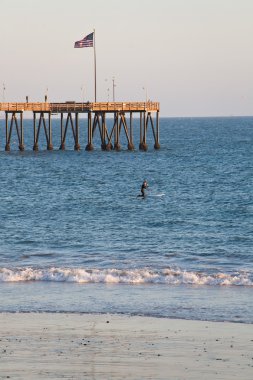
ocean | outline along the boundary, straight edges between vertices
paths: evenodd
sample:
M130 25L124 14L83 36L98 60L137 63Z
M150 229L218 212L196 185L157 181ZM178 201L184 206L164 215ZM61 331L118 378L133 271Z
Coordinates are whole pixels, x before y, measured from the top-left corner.
M87 140L86 119L80 122L80 142L82 150L78 152L73 150L73 142L69 130L66 151L59 151L60 120L56 117L53 123L53 151L46 151L45 140L42 135L40 152L32 152L33 131L32 120L25 120L25 152L19 152L17 139L14 131L11 152L5 152L5 123L2 115L0 122L0 312L39 312L106 313L200 320L253 323L253 117L201 118L160 118L160 150L153 150L153 134L148 130L148 152L138 151L139 135L137 120L134 133L136 150L132 152L126 151L127 144L123 137L121 151L101 152L99 140L95 141L95 150L91 152L84 151ZM144 178L148 181L149 186L144 200L138 196Z

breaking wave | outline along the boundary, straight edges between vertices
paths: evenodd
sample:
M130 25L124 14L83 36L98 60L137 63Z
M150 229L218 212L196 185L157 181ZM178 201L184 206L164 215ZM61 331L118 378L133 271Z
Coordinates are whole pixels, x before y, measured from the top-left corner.
M100 269L60 268L52 267L54 268L41 269L29 267L23 268L0 268L0 282L22 282L37 281L60 282L85 283L132 284L158 284L179 285L183 284L190 285L230 286L253 286L253 274L245 271L233 273L221 273L221 272L209 274L202 272L195 272L169 268L161 270L141 269Z

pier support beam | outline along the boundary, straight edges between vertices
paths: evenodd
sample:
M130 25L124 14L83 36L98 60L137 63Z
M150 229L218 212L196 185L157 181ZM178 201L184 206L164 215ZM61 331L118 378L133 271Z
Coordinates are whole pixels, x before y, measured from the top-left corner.
M139 150L146 151L147 151L148 145L147 147L146 138L147 127L146 120L146 111L142 112L140 112L140 139Z
M68 111L66 122L64 127L64 116L62 112L61 115L61 139L60 150L65 150L66 137L69 124L71 125L72 134L74 139L74 149L78 151L79 149L80 151L79 136L79 114L77 111L75 114L75 124L73 121L72 113Z
M102 148L103 140L103 136L102 127L100 121L100 116L101 116L100 112L95 112L92 125L92 140L93 138L97 127L98 125L100 136L101 142L101 146Z
M109 151L113 149L112 139L114 134L115 137L116 135L116 130L118 121L117 120L117 113L114 113L114 119L113 126L111 130L110 135L107 128L107 126L104 127L106 127L105 129L107 141L106 146L106 150Z
M146 141L147 139L147 132L148 118L146 114L146 112L144 112L143 129L143 135L142 150L146 151L148 150L148 146Z
M79 137L79 114L77 113L75 113L75 137L74 135L75 143L74 148L77 152L78 151L80 150Z
M41 127L43 125L47 146L47 150L53 150L52 137L52 131L51 116L51 112L38 112L34 111L33 114L33 119L34 139L33 151L38 151L39 149L39 139ZM36 114L38 113L39 114L39 118L38 127L37 125ZM48 126L44 115L45 113L48 114Z
M114 123L114 148L116 151L120 151L121 147L120 146L120 139L119 122L119 114L117 111L114 115L115 120Z
M133 135L133 127L132 112L130 112L130 138L128 144L128 150L134 150Z
M53 150L52 137L52 131L51 116L51 112L49 112L48 115L48 137L47 146L47 150Z
M129 129L127 124L127 120L124 112L114 112L114 120L112 128L109 133L106 122L106 112L96 112L94 116L93 124L92 129L92 135L90 134L91 122L91 116L88 120L88 144L86 148L88 151L91 144L91 138L93 138L97 126L99 129L101 141L101 150L109 150L113 149L112 140L114 135L114 149L118 152L120 149L120 137L121 131L124 131L127 139L129 151L134 149L133 140L132 114L130 118L130 134Z
M133 150L134 148L131 138L129 134L129 130L128 129L126 117L124 112L121 112L120 115L120 120L119 131L121 131L122 126L123 126L127 140L128 144L128 150Z
M148 112L146 115L146 112L140 113L140 140L139 149L144 151L148 151L147 138L147 132L149 124L150 124L152 129L155 145L154 143L154 148L156 149L160 149L159 138L159 111L157 111L156 116L156 126L155 128L152 116L152 112Z
M61 150L65 150L65 142L63 142L64 133L63 120L64 116L62 112L61 114L61 120L60 124L61 134L61 143L59 149Z
M17 112L6 111L5 114L5 118L6 136L6 140L5 151L10 151L11 137L12 137L13 127L15 123L15 126L19 144L19 149L20 151L24 151L24 144L23 123L23 111L15 111ZM9 127L8 114L11 113L11 120L10 125ZM18 121L16 114L19 114L20 124Z
M89 110L88 115L88 142L85 149L88 151L92 151L94 149L93 146L92 142L93 138L92 127L92 114Z
M101 137L101 148L102 150L106 150L106 145L107 147L106 140L106 126L105 117L105 113L104 111L101 115L102 120Z
M109 135L106 123L106 112L95 112L91 130L92 132L90 135L89 129L91 125L91 116L88 120L88 144L86 148L88 151L91 145L92 146L91 142L94 136L97 127L98 127L100 135L101 143L101 149L104 150L111 150L112 148L112 142L111 144L112 136L112 131L110 135ZM115 124L115 120L113 130L116 128Z
M159 131L159 111L157 111L156 114L156 132L155 141L154 148L156 149L160 149L159 136L160 132Z

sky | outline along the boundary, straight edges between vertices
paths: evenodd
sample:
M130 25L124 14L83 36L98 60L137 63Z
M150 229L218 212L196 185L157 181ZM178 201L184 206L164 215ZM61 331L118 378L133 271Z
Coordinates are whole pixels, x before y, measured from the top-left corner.
M0 0L0 101L13 102L23 102L28 95L30 102L43 101L46 93L50 102L81 101L94 101L94 48L74 49L74 42L95 30L97 73L97 101L113 101L113 77L115 85L115 101L143 101L147 99L160 102L162 116L174 117L215 116L248 116L253 114L253 0L100 0Z

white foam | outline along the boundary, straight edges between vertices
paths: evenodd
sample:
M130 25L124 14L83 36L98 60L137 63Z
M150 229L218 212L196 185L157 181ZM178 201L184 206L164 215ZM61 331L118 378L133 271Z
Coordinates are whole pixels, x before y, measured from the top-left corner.
M253 278L252 274L245 272L240 272L232 274L224 273L207 274L200 272L193 272L177 269L168 268L163 270L137 269L130 269L126 270L116 269L93 269L57 268L39 269L28 267L24 268L14 268L16 269L4 268L0 268L0 282L42 281L55 282L91 283L115 283L138 284L157 284L180 285L182 284L195 285L228 286L232 285L243 286L253 286Z
M165 195L165 193L150 193L149 196L156 197L164 197Z

